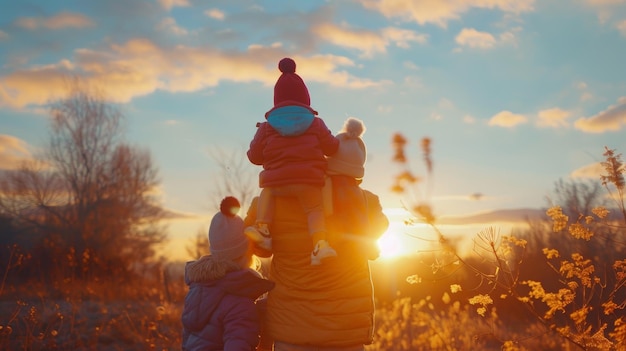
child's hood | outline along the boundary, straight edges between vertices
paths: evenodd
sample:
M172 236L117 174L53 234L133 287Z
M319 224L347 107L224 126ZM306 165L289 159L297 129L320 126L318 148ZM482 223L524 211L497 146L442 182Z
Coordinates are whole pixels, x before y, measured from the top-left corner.
M195 282L207 282L219 279L223 277L229 271L237 269L237 267L233 262L216 260L212 255L206 255L196 260L187 262L185 266L185 282L189 285Z
M315 116L311 109L302 106L294 105L288 105L271 110L266 116L269 124L282 136L296 136L304 133L310 127L314 120Z
M187 263L185 269L185 281L188 286L199 285L208 288L215 288L228 294L246 297L256 300L260 296L274 287L274 283L261 277L259 273L251 269L239 269L234 262L215 260L211 255L201 257L198 261L192 261Z

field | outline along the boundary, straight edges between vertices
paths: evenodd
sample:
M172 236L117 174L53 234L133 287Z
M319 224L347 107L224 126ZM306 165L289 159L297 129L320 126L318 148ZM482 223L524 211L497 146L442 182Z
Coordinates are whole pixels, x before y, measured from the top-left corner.
M182 280L181 269L182 263L151 267L143 279L127 282L107 282L84 284L68 281L46 286L41 283L6 284L6 274L0 302L0 350L181 350L181 329L180 316L186 288ZM418 283L414 274L421 271L426 258L415 256L389 261L372 262L373 279L377 293L376 329L374 343L366 347L367 351L382 350L571 350L583 349L562 336L553 328L548 328L516 303L495 301L498 307L491 307L482 316L470 301L472 295L453 282L462 282L469 287L469 281L464 281L461 271L439 281L429 279L430 275L422 272L425 279ZM390 278L389 269L395 270L395 278Z

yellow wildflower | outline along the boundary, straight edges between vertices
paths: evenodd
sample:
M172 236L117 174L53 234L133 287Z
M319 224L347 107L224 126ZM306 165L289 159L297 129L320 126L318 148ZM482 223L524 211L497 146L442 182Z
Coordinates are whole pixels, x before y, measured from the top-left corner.
M554 206L546 211L546 213L553 221L553 232L559 232L565 228L569 219L568 216L563 214L560 206Z
M480 308L476 308L478 309L476 310L478 314L484 317L486 312L486 308L484 307L478 307Z
M607 217L610 211L605 208L606 207L601 206L593 209L592 208L592 213L596 215L598 218L602 219Z
M553 249L543 248L542 250L547 259L558 258L559 256L559 251L555 249Z
M489 295L485 294L479 294L469 299L469 303L473 305L478 304L485 306L486 306L493 303L492 299Z
M584 239L588 241L589 241L594 234L590 230L579 223L573 223L569 228L569 233L573 236L578 239Z
M609 315L613 313L615 310L615 309L619 307L616 303L611 300L602 304L602 306L604 309L604 313L605 315Z
M422 282L422 278L417 275L411 275L406 278L406 281L410 284L417 284Z
M587 315L589 311L589 307L583 307L571 313L570 316L571 320L574 321L575 324L579 325L584 323L586 319Z

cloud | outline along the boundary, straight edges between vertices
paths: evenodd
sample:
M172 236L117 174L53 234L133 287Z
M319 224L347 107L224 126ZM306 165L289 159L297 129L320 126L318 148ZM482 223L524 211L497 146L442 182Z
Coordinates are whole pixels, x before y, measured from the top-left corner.
M31 159L32 157L28 144L24 141L14 136L4 134L0 134L0 169L17 169L23 161Z
M626 2L626 0L586 0L586 3L595 10L597 11L597 16L601 24L611 23L610 19L620 15L619 7Z
M383 114L391 114L393 111L393 106L389 105L378 105L377 108L377 112L379 112Z
M408 61L404 61L403 64L404 67L410 70L419 70L419 66L414 63L415 62Z
M340 26L329 23L324 23L315 26L312 30L322 39L335 45L358 50L362 52L363 56L368 57L378 53L385 53L388 46L394 44L398 47L405 48L409 48L411 43L416 43L423 44L427 42L427 35L416 33L418 32L392 27L384 28L379 32L361 29L353 29L346 26Z
M439 108L448 109L454 109L455 107L454 103L450 100L446 98L440 98L437 105Z
M30 30L35 30L41 28L56 30L67 28L82 28L94 26L95 24L90 18L81 14L77 14L66 12L47 18L41 17L25 17L19 18L16 22L17 26Z
M567 120L571 115L570 111L566 111L559 108L550 108L552 109L541 110L538 114L537 126L542 127L548 128L552 128L569 127Z
M625 0L585 0L591 5L601 6L606 5L614 5L626 2Z
M492 117L487 124L490 126L497 126L501 127L510 128L514 127L520 124L526 123L529 119L523 115L513 113L505 110L500 112Z
M428 40L428 35L424 34L421 34L411 30L402 29L394 27L389 27L382 30L382 35L384 39L388 42L392 42L397 46L404 49L410 48L410 43L412 42L420 44L425 44Z
M496 45L496 41L495 37L491 34L486 32L481 32L476 30L472 28L465 28L456 36L455 40L459 45L463 46L467 46L471 48L486 49L492 48Z
M517 38L517 34L521 32L523 28L519 26L515 27L510 29L510 30L503 32L498 35L499 41L502 44L509 44L515 46L516 46L518 42Z
M438 223L451 225L454 224L458 225L463 224L467 225L472 224L481 224L506 222L513 223L526 223L530 220L539 220L545 217L545 209L519 208L515 209L494 210L481 213L457 216L442 216L438 218Z
M506 44L516 46L517 44L517 33L522 31L522 27L515 27L496 36L488 32L482 32L472 28L463 28L455 38L456 43L463 47L463 46L476 49L484 49L484 50L493 48L498 45ZM453 50L457 52L463 51L460 47Z
M624 21L618 22L616 26L618 30L619 30L622 35L626 37L626 20L622 20Z
M22 107L33 104L38 105L42 105L53 99L60 97L59 92L65 91L67 87L67 78L72 72L72 64L68 61L62 61L56 64L34 67L28 70L16 71L6 76L0 77L0 107L6 106L15 108Z
M5 32L1 30L0 31L0 41L5 40L9 38L9 35Z
M206 10L204 13L207 17L219 20L224 20L225 18L225 13L222 11L218 9L208 9L210 10Z
M279 46L262 47L257 46L244 52L228 53L205 47L200 48L181 45L170 47L162 47L147 39L133 39L121 44L113 44L103 50L77 49L73 61L63 60L55 64L24 69L0 77L0 107L5 106L19 108L30 105L42 105L55 98L66 91L68 76L80 76L86 83L100 87L107 98L117 102L127 102L135 97L149 94L157 90L172 92L192 92L215 86L224 81L239 83L260 82L269 86L274 84L277 77L275 58L289 55ZM297 63L299 72L309 82L314 81L351 89L359 89L380 86L389 82L359 78L341 69L344 67L354 67L355 63L346 57L327 54L304 57L293 56Z
M476 123L476 119L472 116L470 115L466 115L464 116L463 117L463 122L467 124L474 124Z
M170 10L175 7L186 7L190 6L190 4L188 0L158 0L159 4L165 9L169 11Z
M603 167L600 162L595 162L597 163L590 164L582 167L571 172L570 177L576 178L600 179L600 177L605 171Z
M404 20L416 22L421 25L428 24L435 24L445 28L448 21L451 20L459 19L461 15L473 8L486 9L496 9L508 13L517 14L532 11L535 0L458 0L436 1L391 0L358 0L365 8L379 12L387 18L400 18Z
M193 213L186 212L174 210L172 209L162 208L162 215L164 220L172 221L176 220L180 220L184 221L189 220L196 220L200 218L207 217L206 215L201 215Z
M183 36L188 34L188 32L185 28L178 26L175 19L171 17L165 17L161 22L157 27L157 28L173 34L179 36Z
M592 93L588 91L588 86L586 83L581 81L576 84L576 88L580 91L580 101L587 101L593 98L593 97Z
M626 97L621 97L616 105L611 105L605 110L591 117L578 119L574 124L576 128L582 131L592 133L602 133L608 131L617 131L621 129L623 125L626 125Z

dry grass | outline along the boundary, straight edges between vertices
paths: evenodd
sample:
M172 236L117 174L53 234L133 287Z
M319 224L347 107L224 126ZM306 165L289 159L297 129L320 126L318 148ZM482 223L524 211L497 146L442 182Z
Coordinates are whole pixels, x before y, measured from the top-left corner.
M63 289L56 289L33 283L6 286L4 292L0 292L0 349L5 350L180 350L182 326L180 320L183 299L186 291L182 281L177 281L166 288L159 282L147 279L133 284L105 283L94 283L82 284L67 282L61 285Z

